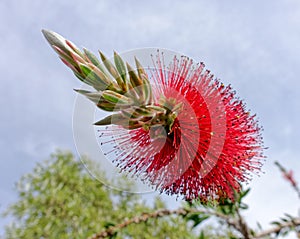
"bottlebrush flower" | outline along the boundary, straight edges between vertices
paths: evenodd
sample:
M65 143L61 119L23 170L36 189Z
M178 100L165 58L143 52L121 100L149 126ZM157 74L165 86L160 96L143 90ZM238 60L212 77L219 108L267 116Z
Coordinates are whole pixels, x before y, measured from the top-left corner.
M70 67L77 77L94 88L95 92L76 90L95 102L100 109L115 113L95 123L97 125L109 125L101 131L102 146L107 152L107 156L122 170L132 175L139 177L160 191L169 194L181 195L187 200L199 198L203 201L227 198L234 199L234 192L240 190L240 183L247 181L251 178L251 174L260 170L263 153L261 130L255 117L247 111L243 102L237 98L231 86L226 87L207 70L204 70L204 63L194 64L192 60L186 57L176 58L166 66L162 52L158 52L157 56L153 58L154 68L144 69L136 58L136 71L128 64L124 63L121 57L114 53L114 65L100 52L103 65L86 49L82 52L70 42L53 32L43 31L44 35L66 65Z

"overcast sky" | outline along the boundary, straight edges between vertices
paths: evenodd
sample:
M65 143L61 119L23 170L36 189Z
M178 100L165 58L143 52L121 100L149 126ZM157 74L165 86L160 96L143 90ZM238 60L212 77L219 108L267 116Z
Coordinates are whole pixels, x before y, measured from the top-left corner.
M199 62L203 61L212 72L226 84L231 84L237 91L239 96L247 102L247 107L259 116L260 123L265 129L263 134L265 145L270 148L266 151L267 159L262 174L250 183L252 190L248 198L250 210L245 214L253 226L257 220L265 226L285 212L296 215L299 208L299 202L296 195L282 178L274 164L276 160L295 171L296 178L300 183L300 133L299 129L300 115L300 87L299 83L300 69L300 4L299 0L234 1L200 0L188 1L129 1L99 0L75 1L5 0L0 2L0 69L2 74L0 88L1 123L0 128L0 147L1 151L0 168L0 212L17 199L14 184L23 174L31 171L36 162L44 160L58 148L71 150L76 153L72 130L72 121L73 107L76 95L72 89L81 85L60 61L48 46L41 33L42 28L51 29L71 40L79 46L84 46L93 51L100 49L110 57L114 50L121 52L144 47L157 47L170 49L188 56ZM3 231L3 225L10 220L0 218L0 235ZM167 199L171 203L176 202L172 199Z

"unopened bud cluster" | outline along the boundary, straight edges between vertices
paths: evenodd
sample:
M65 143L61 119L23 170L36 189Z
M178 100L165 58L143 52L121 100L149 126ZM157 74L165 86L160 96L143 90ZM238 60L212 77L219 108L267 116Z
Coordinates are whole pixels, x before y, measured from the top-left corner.
M111 115L95 123L95 125L101 125L116 124L128 129L143 128L148 131L152 126L163 126L170 132L177 114L175 110L179 110L180 106L173 102L172 109L170 109L169 99L161 99L159 103L153 101L152 91L148 76L146 72L138 60L135 57L136 70L122 59L115 51L113 64L102 52L99 52L102 62L99 61L95 55L86 49L80 50L71 42L65 39L57 33L51 31L43 30L43 34L51 46L58 54L61 60L74 72L75 76L83 82L93 87L96 91L89 91L80 89L75 91L85 96L96 104L98 108L106 111L115 112Z

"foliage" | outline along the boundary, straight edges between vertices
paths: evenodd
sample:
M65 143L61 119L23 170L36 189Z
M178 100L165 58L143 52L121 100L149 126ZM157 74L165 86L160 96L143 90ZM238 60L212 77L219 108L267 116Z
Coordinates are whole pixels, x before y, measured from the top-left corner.
M6 239L19 238L67 238L85 238L112 225L121 223L124 218L128 218L165 207L164 203L158 198L152 207L148 206L136 195L111 190L98 181L93 179L86 171L81 162L74 160L74 156L70 153L65 153L59 152L51 156L51 159L36 166L32 173L24 176L17 185L19 200L10 207L6 214L12 215L16 219L14 223L6 228ZM137 225L130 225L117 234L115 238L159 238L195 238L186 222L180 217L172 217L167 219L163 218L156 220L150 220L144 223Z
M251 189L243 190L235 195L234 200L226 198L219 201L206 201L196 200L183 203L182 207L173 210L167 209L165 203L157 197L152 206L146 204L140 196L110 189L90 176L81 162L74 159L71 153L56 152L49 160L38 164L30 174L23 176L17 184L19 200L7 210L6 215L10 215L15 219L14 223L6 227L6 239L33 238L45 239L58 238L88 238L92 239L109 238L119 239L124 238L142 238L146 239L155 238L179 239L183 238L192 239L237 239L241 238L248 239L265 239L276 238L287 235L292 231L296 232L299 239L300 218L287 214L278 220L273 221L270 229L264 230L259 225L259 230L252 229L244 219L241 212L249 208L243 201ZM125 184L129 187L133 186L125 178L117 178L117 182ZM89 159L84 160L91 166L96 167ZM99 167L98 173L105 176ZM298 189L296 182L294 189Z

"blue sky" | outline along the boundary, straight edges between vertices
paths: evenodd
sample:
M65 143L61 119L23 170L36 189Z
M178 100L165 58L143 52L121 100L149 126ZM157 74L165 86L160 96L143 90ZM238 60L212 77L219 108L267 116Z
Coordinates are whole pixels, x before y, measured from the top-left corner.
M248 220L255 226L255 221L261 221L264 226L270 221L286 212L296 215L299 208L296 195L282 178L274 164L275 159L295 171L296 178L300 183L300 133L299 129L300 115L300 87L299 83L300 69L300 2L296 0L274 1L219 1L215 0L173 1L113 1L89 0L85 1L19 0L0 2L0 51L3 55L0 59L0 69L2 73L0 88L1 123L0 130L0 147L2 155L0 162L0 213L10 203L17 199L14 184L24 173L28 173L36 163L48 157L56 148L67 149L76 152L72 129L73 107L76 95L72 89L80 87L80 84L59 60L47 44L41 33L42 28L51 29L71 40L79 46L84 46L93 51L100 49L109 56L116 50L121 52L144 47L157 47L170 49L184 54L198 61L203 61L210 70L226 84L231 84L237 91L239 96L247 102L247 106L258 115L261 124L264 128L265 145L270 148L266 151L267 159L262 174L251 182L252 191L248 199L250 210L246 214ZM9 220L0 219L0 229ZM172 198L167 201L173 203Z

